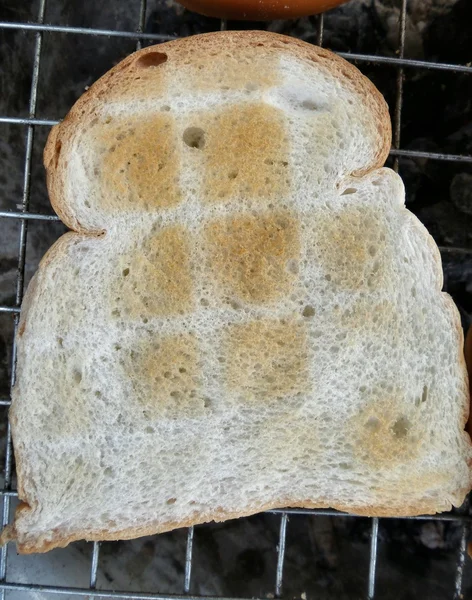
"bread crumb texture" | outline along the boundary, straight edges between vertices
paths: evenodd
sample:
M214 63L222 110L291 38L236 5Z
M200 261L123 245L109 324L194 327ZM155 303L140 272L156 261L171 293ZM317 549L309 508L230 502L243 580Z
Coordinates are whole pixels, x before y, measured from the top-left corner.
M391 146L388 108L377 90L354 67L330 52L296 40L264 32L225 32L180 40L141 50L112 69L79 100L62 123L53 128L44 154L51 200L60 217L73 229L46 254L24 300L18 338L18 368L11 413L21 506L3 541L16 537L21 552L42 551L80 539L123 539L212 520L221 520L285 505L332 507L370 515L404 515L439 511L461 503L470 485L471 442L464 431L468 399L457 310L442 292L439 252L424 228L404 207L404 189L398 175L381 167Z
M227 388L244 398L251 399L257 402L276 399L282 401L286 397L310 392L306 333L304 323L288 323L256 321L248 324L232 326L225 336L224 346L226 370L225 379Z

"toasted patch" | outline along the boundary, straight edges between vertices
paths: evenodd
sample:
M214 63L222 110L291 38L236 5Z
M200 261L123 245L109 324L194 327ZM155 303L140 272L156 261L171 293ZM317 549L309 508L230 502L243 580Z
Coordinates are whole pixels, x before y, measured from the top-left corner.
M143 52L130 56L107 74L107 100L123 103L123 101L134 102L137 97L141 100L148 99L156 99L157 102L164 97L168 88L168 77L169 71L167 61L168 57L166 53L157 48L148 48Z
M221 91L246 89L248 92L277 85L280 79L278 64L280 59L276 54L260 56L247 49L242 50L238 48L225 51L216 51L209 53L201 53L196 65L192 59L188 66L184 63L181 67L181 74L184 87L193 91Z
M110 211L123 211L139 209L154 210L173 206L179 202L181 197L178 180L180 164L174 120L173 116L166 113L132 115L125 117L109 117L92 128L87 137L87 143L94 143L94 154L97 158L97 163L94 169L94 175L101 190L101 204L104 209ZM93 135L94 140L90 141L89 135Z
M193 287L189 261L188 231L182 226L173 226L150 235L142 241L138 241L132 250L118 258L110 292L111 298L111 314L115 317L127 316L133 319L147 319L154 316L170 316L186 313L192 309Z
M407 465L420 455L425 435L425 431L418 421L419 415L414 412L419 410L414 403L408 402L402 391L392 386L380 386L367 394L367 400L360 413L353 418L348 428L352 433L355 439L354 452L358 460L375 469L388 469L403 464Z
M288 322L268 321L255 321L247 324L231 326L224 335L224 352L226 360L225 384L228 389L237 393L241 399L255 401L278 399L306 392L310 387L308 379L308 363L306 330L302 323Z
M332 284L340 288L352 291L363 289L374 289L380 287L385 280L390 269L384 253L387 246L385 228L379 216L379 211L365 207L347 207L340 211L318 212L313 219L313 232L316 255L322 266L326 277Z
M250 197L256 200L280 199L287 194L290 187L289 148L284 113L279 109L263 103L234 105L195 117L195 122L188 125L201 128L205 136L205 146L200 157L204 170L204 180L201 192L203 201L210 202L220 202L230 200L237 196Z
M163 416L176 418L195 416L204 412L205 403L200 394L200 379L201 373L199 352L197 342L193 334L184 334L174 336L147 338L142 339L129 349L120 349L120 362L127 377L132 383L135 394L134 400L141 406L145 418L151 419Z
M284 296L288 294L297 276L290 268L291 262L299 259L300 249L299 228L297 220L286 213L274 213L258 216L235 217L212 222L206 229L206 239L211 259L211 269L216 275L225 294L252 303L264 303Z

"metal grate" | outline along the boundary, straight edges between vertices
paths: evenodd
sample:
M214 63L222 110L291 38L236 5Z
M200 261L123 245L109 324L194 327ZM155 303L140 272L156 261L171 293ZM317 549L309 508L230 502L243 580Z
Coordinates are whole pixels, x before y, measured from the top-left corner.
M0 123L27 126L27 131L21 209L17 211L0 211L0 217L20 221L20 227L15 302L15 306L0 306L0 312L13 315L15 338L23 299L26 249L29 220L58 222L59 217L29 212L32 155L35 127L49 127L59 122L51 119L36 119L36 109L39 75L41 63L42 37L44 32L102 36L136 40L136 48L140 49L143 42L161 42L175 39L175 36L145 33L146 0L140 0L139 20L135 31L124 31L45 24L44 20L47 0L40 0L37 23L0 22L0 28L35 32L35 43L28 117L20 118L0 114ZM398 171L399 158L403 157L472 163L472 156L400 149L400 137L403 97L404 69L432 69L472 75L472 66L404 59L407 0L402 0L398 31L398 57L393 57L351 53L337 53L349 61L394 66L397 70L393 133L393 146L390 153L394 158L394 168ZM7 561L8 545L0 549L0 600L4 599L6 591L26 591L94 598L94 597L158 600L201 600L205 597L189 595L192 574L194 527L189 527L187 536L183 588L183 595L172 595L96 590L100 543L94 541L91 560L89 589L38 585L33 583L16 583L7 581ZM409 520L453 521L461 524L461 537L457 555L455 581L451 596L454 600L463 599L462 584L468 537L472 522L467 503L461 511L430 516L404 517ZM268 512L281 516L274 588L275 598L283 595L283 577L287 530L290 515L306 515L356 517L333 510L309 509L279 509ZM11 488L12 480L12 447L10 424L6 432L5 473L4 488L0 492L3 498L2 527L9 523L11 498L17 497L17 492ZM379 518L372 518L370 553L366 597L371 600L376 597L376 573L377 565ZM12 355L11 386L15 383L16 343L14 338ZM323 14L318 19L317 44L323 45ZM440 249L445 252L451 251L472 255L471 249L445 247ZM10 406L10 398L0 398L0 406ZM225 20L221 20L220 30L226 30L227 24ZM220 598L212 597L216 600L245 600Z

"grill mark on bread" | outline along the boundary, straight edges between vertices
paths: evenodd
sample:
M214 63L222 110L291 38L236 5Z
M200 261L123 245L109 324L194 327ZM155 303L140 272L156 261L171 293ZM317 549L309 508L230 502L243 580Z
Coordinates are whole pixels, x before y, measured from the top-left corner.
M224 293L245 301L258 304L266 303L289 294L297 277L288 267L289 261L298 259L300 254L299 222L287 212L266 214L259 216L242 216L223 219L209 224L205 231L210 260L210 268L219 282Z
M155 316L172 316L189 312L193 306L193 284L189 260L188 232L183 226L175 225L151 234L142 241L138 240L128 253L118 259L110 290L111 306L111 315L116 318L126 316L132 319L145 319Z
M175 418L193 417L205 412L205 403L200 392L200 385L201 371L199 350L196 338L193 334L182 334L170 336L139 339L130 349L120 351L120 362L124 371L126 378L132 382L135 396L134 401L139 404L142 409L144 418L150 420L163 416Z
M170 207L179 203L181 199L181 192L179 188L178 177L180 166L180 158L177 146L177 135L173 115L159 114L129 116L125 118L109 117L91 130L96 139L95 143L97 155L102 156L94 174L102 184L101 203L104 209L111 212L131 210L142 208L150 211Z
M195 125L205 130L205 147L201 158L205 174L202 192L202 201L211 203L229 201L236 196L249 197L256 201L272 199L276 201L282 200L288 193L290 188L289 145L283 111L264 103L232 105L218 111L214 110L195 119Z
M311 387L308 370L308 353L306 329L302 322L284 322L272 320L261 320L245 324L231 325L223 335L223 353L226 358L225 365L224 382L226 387L243 401L257 402L278 399L308 392Z
M355 291L363 289L372 290L381 287L390 268L389 260L385 253L386 243L386 228L379 220L379 211L365 206L360 207L347 207L340 211L318 212L313 219L313 232L316 255L324 271L326 278L336 287L351 291Z

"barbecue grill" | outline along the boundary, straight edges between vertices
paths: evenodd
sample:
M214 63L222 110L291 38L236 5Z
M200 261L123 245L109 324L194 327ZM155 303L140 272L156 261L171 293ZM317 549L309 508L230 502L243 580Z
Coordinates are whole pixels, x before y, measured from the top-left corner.
M0 32L21 32L34 42L30 72L26 74L30 82L29 106L25 115L15 116L15 110L0 115L0 124L17 129L25 134L23 161L22 197L10 198L5 210L0 210L0 219L12 234L18 232L15 290L10 303L0 303L0 317L12 321L9 384L14 385L16 349L14 341L29 267L28 254L29 231L39 222L53 228L52 237L58 237L63 231L57 216L35 208L36 186L44 188L44 183L38 175L39 156L46 134L62 115L43 115L38 109L38 97L48 82L41 78L43 62L56 39L73 36L88 37L90 49L102 47L113 39L124 40L136 48L173 39L177 35L159 29L162 18L170 3L166 0L151 2L132 0L126 3L137 17L134 29L101 28L49 22L47 8L60 2L56 0L38 0L36 20L20 22L8 19L0 21ZM443 528L452 527L450 538L453 543L442 547L442 557L447 552L448 568L454 569L439 588L437 597L456 599L472 597L472 586L468 581L472 574L466 553L472 517L467 500L460 509L440 515L400 519L365 519L331 510L288 509L271 511L266 520L258 521L257 527L270 526L273 545L269 562L273 568L269 578L273 583L272 589L261 591L260 598L286 598L286 558L291 542L290 527L300 528L298 518L343 520L361 522L359 535L367 549L367 559L362 563L361 584L350 597L357 598L362 587L361 596L370 599L386 597L407 598L420 597L408 593L407 589L387 590L378 582L381 563L379 548L384 524L395 521L407 536L415 530L409 524L435 523ZM434 169L442 169L441 165L463 165L466 172L472 173L472 151L462 150L472 147L472 131L467 122L462 126L470 140L448 141L445 148L438 145L414 149L401 147L402 118L405 76L413 78L426 70L447 72L451 77L468 77L469 91L472 78L472 65L407 57L405 52L407 32L408 0L393 1L398 16L394 25L398 42L395 53L373 54L359 52L355 47L342 50L339 54L366 72L380 74L377 84L387 97L393 117L393 144L389 159L391 166L402 174L402 165L432 164ZM28 576L15 579L9 568L13 547L3 547L0 552L0 598L23 598L25 593L34 598L52 598L60 595L72 598L127 598L165 600L207 600L211 595L195 592L197 569L207 568L198 561L198 538L209 526L204 525L178 533L185 546L179 556L171 557L179 562L180 589L174 589L172 594L156 589L119 590L112 582L97 585L101 558L101 543L82 544L84 557L88 554L89 566L88 584L80 587L68 583L66 577L62 585L45 585L28 570ZM452 287L465 307L461 305L464 324L469 325L470 297L464 298L470 290L472 269L464 272L464 264L472 264L472 241L467 231L468 217L464 217L463 244L439 231L437 237L445 263L452 268L446 272L446 286L452 277ZM10 399L7 393L0 400L0 407L4 407L5 429L4 477L1 492L3 507L1 515L2 527L11 522L16 497L14 469L10 427L6 420ZM197 17L189 33L196 33L202 22L206 31L212 29L241 28L248 25ZM322 15L304 20L313 33L310 41L324 45L324 19ZM258 554L251 554L251 540L247 540L247 547L237 575L244 581L244 566L252 573L257 567ZM330 13L330 20L336 25L336 13L345 18L341 8ZM323 598L337 597L327 587ZM229 598L242 600L245 596L234 592ZM330 565L318 565L316 569L329 571ZM82 10L86 13L90 4L83 0ZM306 600L306 593L300 589L298 596ZM176 9L177 17L189 14ZM293 587L289 586L289 596L294 598ZM126 46L123 56L133 49ZM407 202L410 190L407 176ZM113 67L111 63L104 65L104 70ZM416 560L414 555L408 555L411 561ZM342 577L344 565L337 576ZM254 27L268 27L260 23ZM421 213L421 199L417 212ZM460 149L451 153L451 147ZM155 536L157 545L161 536ZM198 578L212 575L208 572ZM206 589L198 583L197 589ZM431 597L425 591L423 598Z

